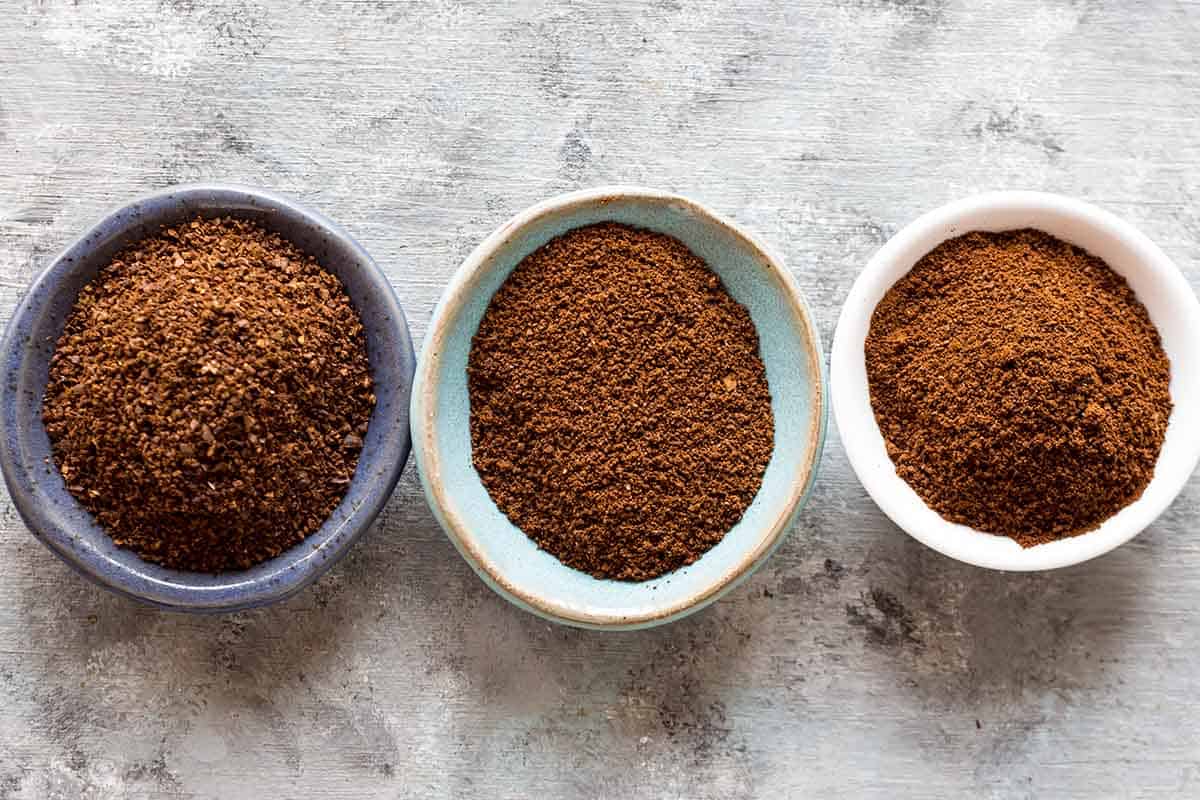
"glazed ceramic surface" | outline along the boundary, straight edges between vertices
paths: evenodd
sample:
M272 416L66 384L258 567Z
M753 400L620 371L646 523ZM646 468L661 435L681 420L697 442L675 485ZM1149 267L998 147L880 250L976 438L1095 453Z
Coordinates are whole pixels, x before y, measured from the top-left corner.
M673 620L712 602L763 563L786 533L812 486L824 436L826 404L819 340L806 306L790 274L761 244L726 220L684 198L648 189L605 187L556 197L522 213L487 238L462 264L439 304L423 347L413 394L413 426L416 458L430 506L460 552L490 586L521 607L560 622L589 627L641 627ZM775 447L760 491L740 522L719 543L695 563L651 581L636 583L601 580L566 566L539 548L504 516L491 499L472 465L466 368L472 338L494 293L524 256L569 229L602 221L614 221L663 232L679 239L709 264L732 296L749 310L758 332L775 415Z
M970 564L1004 570L1043 570L1071 565L1098 556L1133 538L1167 508L1183 487L1200 457L1200 304L1183 275L1153 242L1120 218L1084 202L1052 194L1029 192L998 192L971 197L927 213L900 231L872 258L852 288L839 319L831 356L831 385L836 421L852 467L876 503L901 528L933 549ZM920 258L945 240L974 230L999 231L1033 227L1075 244L1104 260L1128 282L1156 325L1171 363L1170 389L1174 406L1154 476L1142 496L1091 532L1026 549L1014 541L947 521L930 508L895 472L870 404L863 348L874 308L894 282L907 273Z
M261 605L284 598L308 584L343 556L382 508L397 482L410 448L408 412L414 357L405 317L386 278L363 249L335 223L284 198L254 189L215 184L173 187L115 210L57 257L35 281L12 318L2 344L4 379L0 401L0 466L14 502L26 524L41 541L81 573L107 588L160 606L188 611L222 611ZM41 407L51 354L80 289L125 245L155 232L160 225L183 222L196 216L233 215L255 221L289 239L341 279L364 322L377 399L356 473L343 501L318 531L285 553L245 571L213 575L177 571L146 563L131 551L116 547L88 512L69 493L50 459L50 443L41 421Z

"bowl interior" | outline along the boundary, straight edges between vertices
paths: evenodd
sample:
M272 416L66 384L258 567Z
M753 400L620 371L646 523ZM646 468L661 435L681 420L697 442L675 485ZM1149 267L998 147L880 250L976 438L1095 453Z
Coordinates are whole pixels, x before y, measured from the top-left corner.
M931 212L902 230L873 257L851 291L838 324L831 362L833 401L841 436L855 472L881 509L912 536L944 554L980 566L1013 570L1041 570L1074 564L1104 553L1133 537L1162 512L1181 489L1200 457L1200 406L1194 401L1200 394L1200 305L1186 280L1159 248L1125 221L1091 205L1055 195L1027 192L1004 192L977 196ZM1155 473L1142 496L1091 532L1030 548L1021 548L1015 541L949 522L928 507L895 472L870 404L864 349L872 313L888 289L924 255L945 240L974 230L999 231L1025 227L1037 228L1076 245L1101 258L1127 280L1159 330L1172 370L1170 386L1174 407Z
M825 406L819 346L810 318L789 276L781 275L761 248L725 223L683 199L648 194L582 195L576 199L550 204L499 230L470 257L436 314L431 342L427 342L416 399L429 405L413 419L429 427L417 457L435 511L466 559L489 584L519 605L553 619L582 625L628 627L667 621L716 598L765 559L793 519L813 479L824 430ZM601 221L615 221L662 232L678 238L708 263L734 298L748 309L758 330L775 416L774 450L759 493L739 523L719 543L695 563L651 581L636 583L601 580L567 567L537 546L506 518L491 499L472 465L466 368L472 338L495 291L527 254L569 229Z
M306 585L337 559L381 509L397 480L409 450L408 407L414 358L404 316L387 281L363 249L333 223L282 198L247 188L206 186L176 188L131 204L111 214L60 255L32 286L14 315L4 342L3 465L11 496L32 531L74 568L105 586L158 605L189 610L226 610L264 604L281 598ZM355 476L342 503L319 530L295 547L248 570L214 575L170 570L144 561L131 551L116 547L91 515L68 493L60 473L52 465L50 443L40 418L51 353L79 292L121 247L155 232L160 225L181 223L197 216L228 215L251 219L293 241L342 280L366 328L369 361L375 378L377 399Z

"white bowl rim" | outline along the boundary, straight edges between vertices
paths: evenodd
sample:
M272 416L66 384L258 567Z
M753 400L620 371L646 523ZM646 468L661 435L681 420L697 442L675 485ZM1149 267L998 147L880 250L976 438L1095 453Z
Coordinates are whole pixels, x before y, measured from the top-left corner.
M830 383L834 415L849 462L872 499L887 516L912 537L940 553L972 565L1006 571L1050 570L1077 564L1103 554L1134 538L1167 508L1183 488L1200 459L1200 436L1174 445L1185 449L1179 467L1165 474L1157 471L1143 495L1091 532L1024 549L1014 541L945 520L930 509L896 472L883 450L889 470L880 470L876 458L884 444L865 389L864 340L878 297L935 245L927 242L941 231L951 231L939 241L974 230L1012 229L959 223L976 214L1000 212L1062 215L1091 230L1113 237L1138 255L1136 268L1147 270L1168 287L1180 308L1178 321L1200 341L1200 303L1184 275L1158 246L1133 226L1112 213L1078 199L1046 192L1010 190L981 193L951 202L919 217L894 235L872 257L849 291L835 330L830 359ZM1173 422L1186 398L1173 397ZM910 261L890 280L886 278L902 259ZM995 547L984 543L998 540L1011 546ZM912 250L923 242L927 245L913 258ZM1151 499L1152 485L1161 484Z
M694 200L672 192L639 186L618 184L596 186L550 197L521 211L488 235L466 258L451 277L433 313L418 358L410 411L414 459L429 507L460 554L487 585L515 605L553 622L594 629L631 630L675 621L714 602L760 567L783 539L812 491L824 445L828 413L828 387L819 335L814 318L794 276L775 253L756 236L729 219ZM753 549L726 570L719 579L683 601L664 607L654 607L639 615L581 612L510 581L484 556L468 526L450 508L442 480L436 440L437 374L442 339L449 333L445 326L452 309L462 304L489 258L517 232L543 216L584 205L601 204L617 200L635 200L682 205L694 214L729 231L757 254L759 262L771 270L797 317L806 327L810 373L816 376L812 389L812 433L815 443L804 462L799 465L791 493Z

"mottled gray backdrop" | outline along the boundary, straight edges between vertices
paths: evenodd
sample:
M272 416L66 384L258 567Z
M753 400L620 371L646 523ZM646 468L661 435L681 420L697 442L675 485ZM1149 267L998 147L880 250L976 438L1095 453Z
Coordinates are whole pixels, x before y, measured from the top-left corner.
M663 630L609 635L558 628L510 607L480 584L433 523L410 465L388 510L350 556L310 590L274 609L199 619L143 609L82 582L26 533L6 497L0 511L0 798L395 798L1098 797L1200 797L1200 635L1195 609L1200 597L1200 482L1194 480L1168 513L1134 543L1092 563L1046 575L1004 575L961 566L920 547L881 516L852 475L832 425L816 493L789 540L762 572L713 608ZM379 2L0 0L0 304L5 320L35 271L110 206L171 183L218 178L274 188L340 220L389 272L419 342L444 282L473 245L511 214L556 192L607 182L636 182L690 194L756 230L784 256L813 305L826 346L850 283L871 253L906 221L939 204L985 188L1036 188L1069 193L1108 207L1143 229L1200 285L1200 7L1193 2L931 0L576 2Z

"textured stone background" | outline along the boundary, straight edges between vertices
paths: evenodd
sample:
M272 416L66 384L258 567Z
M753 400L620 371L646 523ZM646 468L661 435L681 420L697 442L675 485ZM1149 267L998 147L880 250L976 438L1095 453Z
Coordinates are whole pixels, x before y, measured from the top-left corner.
M557 628L504 604L476 579L434 525L410 467L385 515L354 552L315 587L279 607L221 618L188 618L141 608L83 583L26 533L6 498L0 506L0 798L404 798L481 795L493 798L996 797L1200 797L1200 628L1196 624L1200 483L1194 480L1169 512L1133 544L1087 565L1047 575L1003 575L965 567L921 548L883 518L851 474L832 429L816 493L788 542L758 575L715 607L663 630L607 635ZM757 230L787 259L812 303L826 344L851 281L871 253L904 222L943 202L989 188L1039 188L1081 196L1123 215L1151 235L1200 286L1200 7L1194 3L1042 0L1028 2L684 0L646 3L345 2L0 0L0 305L5 319L36 270L113 204L173 182L221 178L274 188L326 212L352 230L390 274L420 341L443 283L472 246L513 212L556 192L603 182L637 182L689 193Z

